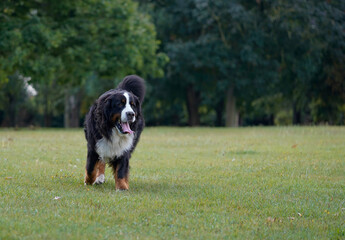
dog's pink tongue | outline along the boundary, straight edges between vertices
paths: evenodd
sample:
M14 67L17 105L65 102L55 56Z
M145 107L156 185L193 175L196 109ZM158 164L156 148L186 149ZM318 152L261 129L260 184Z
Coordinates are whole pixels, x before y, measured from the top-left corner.
M125 123L121 123L121 124L123 131L123 132L131 134L134 132L131 130L128 122L123 122Z

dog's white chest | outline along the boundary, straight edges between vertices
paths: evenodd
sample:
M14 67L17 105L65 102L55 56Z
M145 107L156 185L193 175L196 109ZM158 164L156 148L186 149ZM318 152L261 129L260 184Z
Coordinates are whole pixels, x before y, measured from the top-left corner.
M114 130L113 128L112 133L110 140L103 138L97 141L96 146L96 151L102 161L107 162L111 161L114 157L118 157L122 156L125 152L130 150L133 144L134 134L128 134L120 136L115 128Z

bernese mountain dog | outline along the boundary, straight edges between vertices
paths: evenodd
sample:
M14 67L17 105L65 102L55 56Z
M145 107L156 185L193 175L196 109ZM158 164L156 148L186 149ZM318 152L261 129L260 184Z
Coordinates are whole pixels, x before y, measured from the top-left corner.
M129 160L138 142L144 127L144 119L141 111L141 107L145 94L145 83L143 79L135 75L131 75L124 78L117 88L107 91L99 97L91 107L86 117L85 122L84 129L87 142L87 157L85 179L85 184L89 185L105 183L105 165L107 164L112 167L115 180L115 186L117 190L129 190Z

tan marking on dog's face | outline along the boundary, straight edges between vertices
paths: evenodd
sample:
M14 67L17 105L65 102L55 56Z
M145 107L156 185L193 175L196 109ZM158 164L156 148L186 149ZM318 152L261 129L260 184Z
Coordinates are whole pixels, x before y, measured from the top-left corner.
M112 119L112 122L116 123L121 117L121 113L117 113L113 115L111 119Z

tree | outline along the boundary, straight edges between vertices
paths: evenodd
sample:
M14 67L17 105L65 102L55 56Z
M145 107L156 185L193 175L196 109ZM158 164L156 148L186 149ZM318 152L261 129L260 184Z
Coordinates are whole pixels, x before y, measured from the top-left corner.
M157 53L158 43L156 39L154 27L151 23L148 16L139 12L136 4L131 1L120 0L112 1L69 1L65 0L59 1L32 1L18 2L6 1L3 6L0 29L3 34L0 40L0 54L2 62L1 71L9 74L17 69L26 76L31 76L34 83L49 86L60 85L65 87L65 127L79 127L79 111L83 94L83 85L90 76L97 76L97 79L106 78L112 83L108 85L115 87L115 80L133 72L145 76L162 74L161 66L157 65Z
M267 33L270 29L265 18L261 15L262 8L260 4L252 3L245 1L202 1L203 11L208 12L208 19L210 34L213 34L219 46L218 56L222 56L221 61L218 61L216 68L219 69L219 83L220 91L225 97L225 110L226 120L225 125L235 127L239 125L239 106L246 102L251 102L259 94L265 93L268 81L273 82L276 80L276 62L272 59L268 50L269 40ZM242 108L242 115L244 113Z
M277 43L276 57L280 59L280 80L276 90L281 92L286 99L291 102L293 111L293 124L299 124L303 123L303 115L308 114L308 110L313 115L319 111L315 111L318 104L328 106L329 110L323 108L322 112L327 113L328 117L323 117L323 121L331 116L331 112L339 111L336 106L339 102L339 98L334 96L337 91L332 90L331 84L338 85L339 81L329 81L333 76L343 82L344 79L334 72L342 72L338 66L343 66L345 50L344 45L345 34L344 23L345 23L344 4L337 1L292 1L288 2L284 1L273 1L269 7L267 14L271 20L274 27L274 36L272 33L272 40ZM315 122L319 122L318 118L313 117Z
M265 51L268 44L263 21L256 3L246 5L240 1L227 1L190 0L186 1L168 1L152 2L154 19L157 27L158 37L163 41L162 50L168 54L170 61L167 67L167 74L163 81L169 90L175 92L174 99L185 98L189 125L199 125L201 105L206 104L207 109L211 107L216 110L216 123L222 123L222 114L226 109L226 126L238 126L239 114L237 107L244 101L250 102L254 95L266 86L266 79L276 74L277 65Z
M28 98L28 94L25 86L27 79L17 73L8 77L8 81L2 85L1 89L0 98L0 108L4 113L8 113L4 120L6 126L7 125L13 127L17 126L19 122L18 115L20 109L22 109L26 99Z

